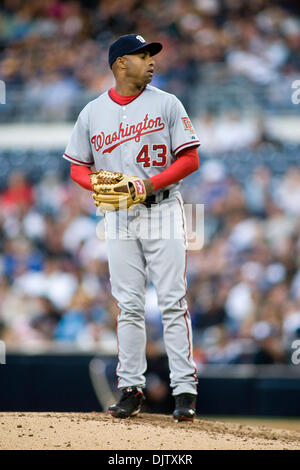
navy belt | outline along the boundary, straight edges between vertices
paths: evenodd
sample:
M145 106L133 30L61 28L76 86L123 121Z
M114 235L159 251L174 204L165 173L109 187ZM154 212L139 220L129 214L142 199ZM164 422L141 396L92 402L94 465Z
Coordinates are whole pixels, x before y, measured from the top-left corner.
M147 197L143 204L148 208L150 208L152 204L156 204L168 198L170 193L169 189L162 192L162 196L161 198L161 193L157 195L154 195L154 194Z

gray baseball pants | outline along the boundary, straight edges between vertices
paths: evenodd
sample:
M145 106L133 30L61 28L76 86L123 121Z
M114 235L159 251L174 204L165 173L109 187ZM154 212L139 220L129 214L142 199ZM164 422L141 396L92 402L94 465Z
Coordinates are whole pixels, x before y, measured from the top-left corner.
M145 387L145 373L147 366L145 351L146 344L145 313L145 294L148 280L152 281L158 297L158 306L162 316L164 341L169 363L171 388L174 395L185 393L197 394L197 385L196 368L193 358L191 321L186 302L186 223L181 193L177 191L167 199L149 209L139 205L129 211L105 212L105 230L112 294L117 301L120 311L117 328L119 361L117 371L119 389L131 386Z

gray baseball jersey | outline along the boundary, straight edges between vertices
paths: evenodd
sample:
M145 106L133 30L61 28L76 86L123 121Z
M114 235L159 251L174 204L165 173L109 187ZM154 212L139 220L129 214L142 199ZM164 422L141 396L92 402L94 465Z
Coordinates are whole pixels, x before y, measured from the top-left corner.
M199 145L200 143L185 109L177 97L148 85L138 97L128 104L123 106L113 101L107 91L86 105L79 116L63 157L78 165L95 166L97 170L101 169L132 174L146 179L159 173L172 164L180 151L186 148Z

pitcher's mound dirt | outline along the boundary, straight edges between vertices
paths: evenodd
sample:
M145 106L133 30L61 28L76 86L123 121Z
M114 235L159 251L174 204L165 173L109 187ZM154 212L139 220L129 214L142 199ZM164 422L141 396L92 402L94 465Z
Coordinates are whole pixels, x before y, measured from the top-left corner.
M252 426L226 422L197 419L192 423L174 423L172 416L161 415L141 414L137 417L124 420L119 420L102 413L23 413L0 413L0 449L70 449L129 450L175 450L220 449L300 449L300 432L270 428L263 426Z

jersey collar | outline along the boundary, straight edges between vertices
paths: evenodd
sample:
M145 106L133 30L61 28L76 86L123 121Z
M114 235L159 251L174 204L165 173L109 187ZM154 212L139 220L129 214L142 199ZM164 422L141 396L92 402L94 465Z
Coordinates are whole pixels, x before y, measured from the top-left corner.
M123 96L117 93L114 88L111 88L108 92L109 97L115 102L120 105L126 105L130 103L140 96L142 94L146 87L144 87L138 94L130 96Z

